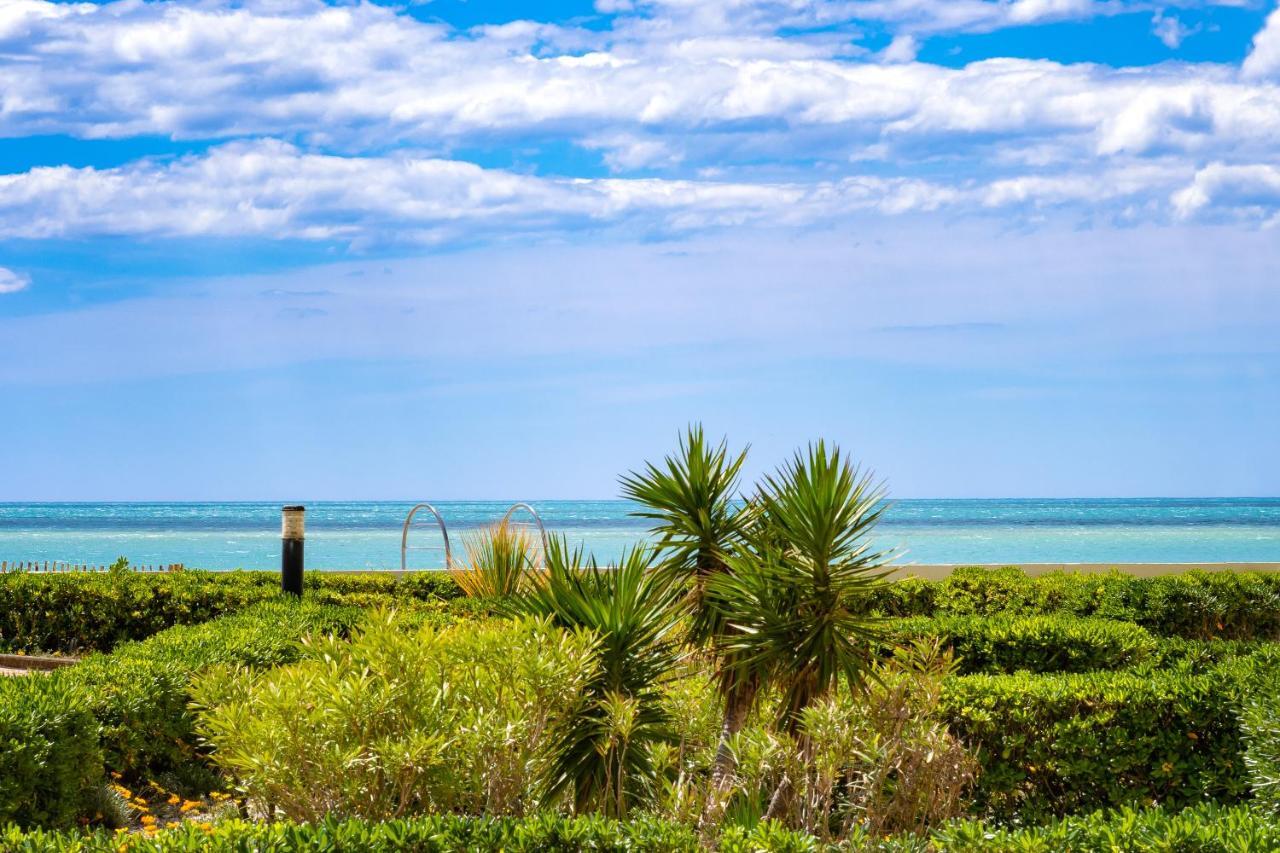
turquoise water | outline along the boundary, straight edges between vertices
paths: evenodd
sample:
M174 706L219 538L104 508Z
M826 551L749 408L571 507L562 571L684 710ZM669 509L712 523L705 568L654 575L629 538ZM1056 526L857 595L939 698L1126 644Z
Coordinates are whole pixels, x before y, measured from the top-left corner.
M879 531L880 544L902 550L901 562L934 563L1178 562L1182 563L1280 561L1280 498L1244 499L900 500L891 507ZM106 564L122 554L138 565L178 563L207 569L274 568L279 564L280 503L0 504L0 561L58 560L86 564ZM310 568L399 568L401 524L411 504L397 502L309 503L307 515L307 563ZM627 515L633 506L621 501L535 501L548 529L590 549L602 560L614 559L622 548L645 538L646 524ZM509 502L438 502L455 542L470 529L499 519ZM440 567L443 556L438 549L411 552L410 568ZM440 535L425 524L415 526L411 545L438 547Z

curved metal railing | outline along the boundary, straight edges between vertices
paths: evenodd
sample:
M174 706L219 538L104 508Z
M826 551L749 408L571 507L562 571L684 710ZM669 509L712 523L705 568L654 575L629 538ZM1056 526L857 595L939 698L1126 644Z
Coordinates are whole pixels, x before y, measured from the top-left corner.
M534 568L545 565L547 534L542 518L534 506L526 502L517 502L510 507L502 518L502 524L510 524L512 516L518 511L523 510L532 518L532 523L526 522L517 522L526 526L537 527L537 537L540 553L534 556Z
M430 503L421 503L414 506L407 515L402 528L401 559L401 572L407 571L407 555L409 551L444 551L444 569L450 569L452 565L450 543L446 524L441 514ZM409 533L414 517L421 510L426 510L434 517L443 539L443 548L436 546L428 546L410 547L408 543L409 539Z

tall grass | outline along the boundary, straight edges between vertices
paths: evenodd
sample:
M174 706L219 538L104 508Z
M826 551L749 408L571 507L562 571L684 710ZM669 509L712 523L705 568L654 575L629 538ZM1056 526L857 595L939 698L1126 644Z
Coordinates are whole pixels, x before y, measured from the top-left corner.
M534 570L538 548L533 536L527 529L503 521L480 529L463 537L465 558L448 567L450 574L467 595L473 597L502 597L514 595L526 587L529 573Z

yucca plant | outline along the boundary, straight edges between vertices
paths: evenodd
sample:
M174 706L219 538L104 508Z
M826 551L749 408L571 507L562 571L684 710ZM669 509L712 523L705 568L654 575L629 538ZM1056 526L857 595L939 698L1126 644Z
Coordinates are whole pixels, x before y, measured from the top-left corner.
M524 586L534 565L535 541L526 529L504 522L484 527L463 537L466 559L449 566L450 574L467 595L473 597L507 597L515 594Z
M581 548L571 550L562 537L548 539L545 570L511 606L516 611L547 617L563 628L590 631L597 639L596 652L599 664L596 676L584 687L582 703L561 722L544 784L548 799L568 793L577 812L598 808L610 816L623 817L645 790L652 790L653 763L649 751L654 744L669 743L675 738L662 702L662 687L673 675L682 656L678 630L681 613L677 604L682 591L667 576L653 571L653 551L642 546L624 553L617 568L600 568L593 558L584 558Z
M836 448L819 441L764 479L742 547L726 555L727 570L709 579L707 597L729 627L719 638L722 657L753 677L762 677L780 691L779 728L803 742L802 713L816 701L830 694L841 681L858 689L873 665L872 645L878 636L874 620L865 615L867 597L884 581L889 554L876 549L870 537L886 506L882 487L860 471ZM783 784L774 796L769 816L775 816L785 804L790 784Z
M685 604L690 612L691 638L695 644L713 649L722 648L720 637L728 629L718 610L707 605L706 590L708 579L726 570L725 555L737 547L742 535L744 515L738 498L740 473L748 452L730 453L725 439L713 446L706 438L703 428L695 423L681 438L677 454L665 458L662 465L646 464L644 470L621 477L622 495L642 505L633 515L652 520L663 570L687 589ZM717 788L724 788L733 770L733 754L728 744L741 728L758 691L758 679L725 657L717 659L717 680L724 704L722 730L713 770Z

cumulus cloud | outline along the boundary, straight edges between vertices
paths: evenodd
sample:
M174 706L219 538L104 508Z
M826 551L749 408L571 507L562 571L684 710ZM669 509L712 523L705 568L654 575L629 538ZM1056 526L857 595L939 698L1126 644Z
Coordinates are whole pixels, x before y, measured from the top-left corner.
M993 210L1103 210L1107 205L1148 206L1147 219L1167 218L1169 196L1196 177L1193 170L1175 163L1135 163L1088 173L1028 174L983 181L946 182L865 174L805 182L615 178L581 179L525 175L454 160L411 156L345 157L310 152L277 140L230 143L174 160L145 160L110 169L46 167L0 177L0 237L14 239L78 238L107 235L142 237L260 237L341 242L358 246L379 242L443 243L531 235L563 234L586 229L632 229L640 233L681 233L743 225L803 227L833 223L858 213L886 216L937 211L977 215Z
M30 279L27 275L19 273L4 267L0 267L0 295L15 293L26 289L30 284Z
M1280 77L1280 7L1269 15L1264 26L1255 36L1250 53L1243 62L1242 70L1245 77L1251 79Z
M1210 216L1255 221L1270 225L1280 224L1280 167L1269 164L1233 165L1215 163L1197 171L1192 182L1173 195L1172 202L1179 215L1183 218Z
M919 40L901 32L881 58L841 56L835 44L774 32L782 23L901 16L911 7L936 15L991 14L1019 22L1095 12L1095 4L1066 0L836 3L774 2L667 3L659 10L673 18L630 18L605 31L520 22L459 33L368 2L333 7L316 0L250 0L246 2L57 4L38 0L12 0L0 21L5 60L0 63L0 134L68 133L89 138L154 134L193 139L260 135L283 136L354 152L396 141L448 150L498 139L567 140L601 151L614 170L732 165L736 162L816 157L840 160L871 145L885 145L900 163L944 136L950 151L999 149L999 157L1055 136L1062 163L1100 155L1182 152L1228 159L1270 151L1280 128L1280 87L1262 80L1270 43L1262 33L1247 66L1248 81L1225 66L1189 64L1136 70L999 58L954 69L910 61ZM678 24L695 18L702 30Z

